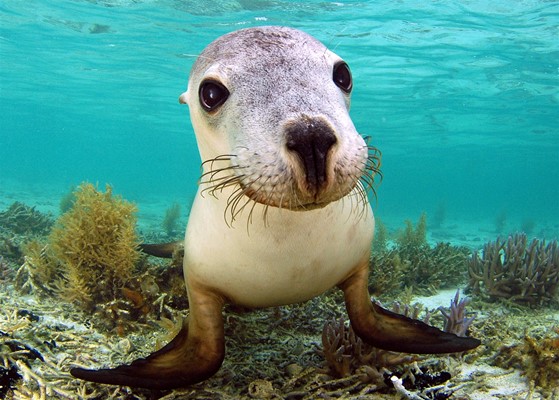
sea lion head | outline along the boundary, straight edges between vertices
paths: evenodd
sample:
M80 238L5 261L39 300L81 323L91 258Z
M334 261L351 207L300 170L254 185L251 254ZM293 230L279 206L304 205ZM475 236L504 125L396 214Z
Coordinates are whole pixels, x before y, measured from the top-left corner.
M295 210L306 210L320 208L347 195L357 187L364 193L363 187L372 183L372 175L378 168L376 153L372 156L366 143L358 133L348 113L353 82L349 67L339 56L329 50L319 41L301 31L284 27L259 27L236 31L219 38L206 47L192 67L187 91L180 96L180 102L188 104L204 167L201 183L211 194L218 195L229 187L229 204L239 204L245 196L264 205Z

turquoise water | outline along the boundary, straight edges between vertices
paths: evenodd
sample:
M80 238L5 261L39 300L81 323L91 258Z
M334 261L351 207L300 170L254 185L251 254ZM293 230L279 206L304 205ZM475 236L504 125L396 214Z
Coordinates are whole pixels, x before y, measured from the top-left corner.
M374 212L385 220L416 219L422 210L431 215L444 206L448 220L491 223L499 213L506 213L512 231L524 220L533 219L537 232L556 235L559 230L559 6L557 1L458 1L436 2L412 1L314 2L278 1L65 1L3 0L0 4L0 194L8 195L13 188L43 185L63 194L70 186L86 181L112 184L116 191L141 204L147 198L191 199L199 172L199 159L187 107L178 105L177 97L186 88L188 72L197 55L211 40L232 30L259 25L286 25L308 31L348 61L356 80L351 113L357 128L383 152L383 178Z

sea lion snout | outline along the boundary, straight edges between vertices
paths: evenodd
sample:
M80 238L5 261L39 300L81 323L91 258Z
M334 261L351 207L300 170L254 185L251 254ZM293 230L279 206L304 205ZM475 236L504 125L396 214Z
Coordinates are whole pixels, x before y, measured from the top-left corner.
M286 124L285 133L285 144L289 154L295 155L296 162L293 164L298 177L304 177L304 179L298 179L300 190L316 198L320 191L324 190L332 179L329 166L332 147L336 144L337 140L334 130L323 118L312 118L305 116L299 119Z

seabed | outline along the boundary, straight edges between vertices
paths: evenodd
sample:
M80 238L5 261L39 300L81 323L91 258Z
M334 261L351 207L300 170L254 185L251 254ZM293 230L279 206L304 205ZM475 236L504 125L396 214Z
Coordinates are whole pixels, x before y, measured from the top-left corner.
M555 306L531 308L502 301L490 302L475 299L467 306L468 314L476 316L469 333L482 341L481 347L465 354L419 357L415 362L378 369L385 375L384 381L372 380L367 372L371 366L354 369L347 377L335 377L324 358L321 337L324 325L346 317L341 292L333 290L304 304L251 311L228 306L224 312L226 335L226 357L223 365L216 375L206 381L181 390L155 391L90 383L73 378L69 373L70 368L77 366L92 368L115 366L146 356L170 341L189 311L174 308L173 303L160 300L149 306L159 309L159 319L148 316L137 321L129 321L124 329L108 329L93 316L58 298L43 296L38 293L24 294L14 288L15 274L20 265L2 253L0 275L0 396L9 399L313 399L470 399L559 399L559 382L549 381L541 388L535 359L530 359L525 349L529 342L538 345L545 342L553 351L541 354L541 363L559 363L559 312ZM440 290L434 297L412 297L413 304L418 303L432 314L430 323L442 329L443 318L436 310L439 306L448 307L457 289ZM425 385L409 384L409 377L420 377L422 368L434 376L443 371L450 374L450 380ZM393 299L382 299L385 305ZM9 235L2 227L0 234Z

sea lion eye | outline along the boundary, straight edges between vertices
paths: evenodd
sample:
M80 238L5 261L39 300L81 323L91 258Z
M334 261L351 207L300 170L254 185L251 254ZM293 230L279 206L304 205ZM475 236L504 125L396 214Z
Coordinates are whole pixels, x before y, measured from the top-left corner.
M346 93L350 93L352 89L352 78L351 73L349 67L344 61L338 63L334 66L333 73L333 81L340 89Z
M214 80L207 80L202 82L199 88L199 97L201 106L208 112L214 111L216 109L226 101L230 93L226 87L222 84Z

